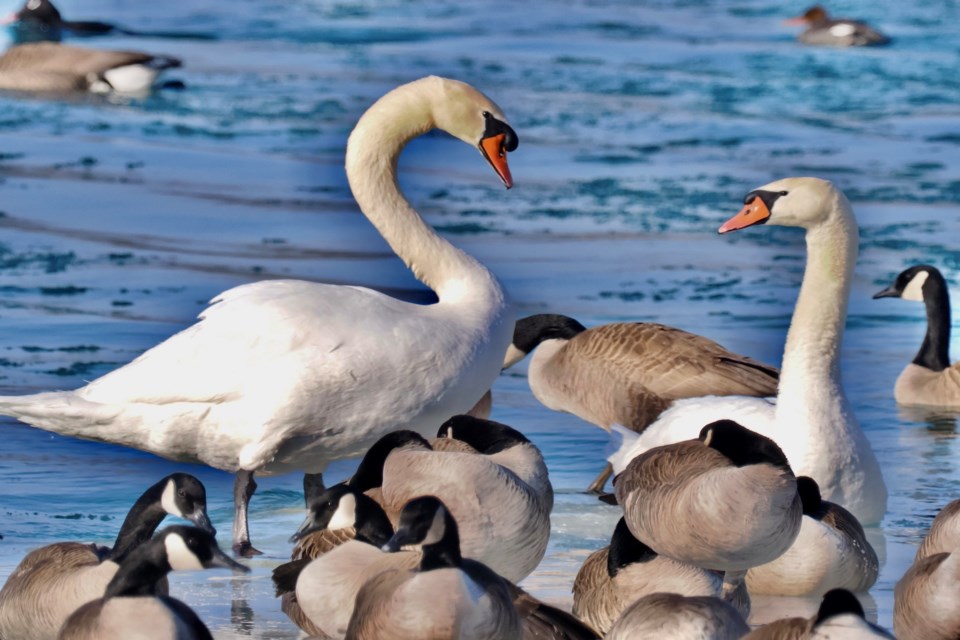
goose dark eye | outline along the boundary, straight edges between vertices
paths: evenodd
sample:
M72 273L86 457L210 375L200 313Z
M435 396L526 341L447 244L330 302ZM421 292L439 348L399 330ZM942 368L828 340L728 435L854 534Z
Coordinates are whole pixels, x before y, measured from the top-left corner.
M788 192L786 191L780 191L779 194L780 196L784 196L788 195Z
M185 497L186 493L184 489L183 490L182 488L178 490L178 495L182 497Z
M487 119L492 118L492 114L488 111L483 111L482 113L483 117Z

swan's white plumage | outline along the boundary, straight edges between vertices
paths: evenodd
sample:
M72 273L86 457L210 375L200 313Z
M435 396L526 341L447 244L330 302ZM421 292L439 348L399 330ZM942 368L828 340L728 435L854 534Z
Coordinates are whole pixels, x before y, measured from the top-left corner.
M197 322L124 366L75 391L0 398L0 411L41 428L71 436L123 444L175 459L199 461L220 469L275 473L297 470L321 472L330 460L357 455L387 430L404 428L433 433L449 416L468 411L494 382L511 337L514 316L499 282L484 266L436 234L402 196L396 183L396 158L408 140L438 125L476 146L484 134L484 110L505 121L499 107L467 84L430 76L401 87L378 100L359 121L347 146L347 175L360 208L414 273L438 294L439 302L430 306L407 303L368 289L291 280L257 282L233 288L216 297Z

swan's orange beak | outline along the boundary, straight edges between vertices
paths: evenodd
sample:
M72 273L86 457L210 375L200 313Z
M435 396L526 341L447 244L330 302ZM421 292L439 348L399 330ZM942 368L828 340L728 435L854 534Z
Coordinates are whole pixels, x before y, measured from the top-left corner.
M771 216L770 212L767 206L761 197L757 196L744 205L740 212L724 223L717 231L721 234L741 229L764 222Z
M507 161L506 141L507 136L504 132L481 139L479 147L481 152L496 172L508 190L513 186L511 173Z

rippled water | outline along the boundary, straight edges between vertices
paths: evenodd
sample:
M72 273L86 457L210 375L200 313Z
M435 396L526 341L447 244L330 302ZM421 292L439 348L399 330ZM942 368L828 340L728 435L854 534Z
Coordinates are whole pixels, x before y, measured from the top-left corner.
M866 604L883 625L891 625L892 591L936 509L960 494L955 418L899 410L892 401L892 382L920 345L926 319L919 304L869 298L907 264L932 262L956 285L960 223L960 31L960 6L931 0L908 3L836 2L829 9L871 21L895 37L891 48L849 51L803 48L780 22L789 12L773 0L620 2L577 0L538 3L363 1L293 3L274 1L127 3L116 0L60 2L68 18L106 18L137 29L202 31L219 36L211 41L118 38L89 40L84 44L177 54L186 64L175 74L188 88L134 101L47 101L0 95L0 385L9 393L73 387L108 371L188 324L216 292L251 279L288 276L373 285L412 299L430 299L353 206L342 169L345 138L364 107L395 85L430 73L462 78L483 89L503 107L522 140L511 160L517 187L506 193L475 152L443 135L416 140L401 159L402 186L427 219L497 272L524 313L556 310L591 324L625 319L656 320L708 335L735 350L778 364L803 265L802 233L766 227L718 239L715 227L738 209L744 193L775 178L803 174L833 179L851 197L863 237L843 354L844 383L885 471L891 496L887 518L870 533L886 562ZM228 543L232 478L218 471L176 464L120 447L64 439L4 420L0 467L0 580L33 546L63 539L110 541L138 492L172 469L189 469L207 483L214 521ZM606 434L570 416L551 413L531 398L522 367L501 376L495 387L495 417L528 433L545 452L558 495L549 554L527 586L554 602L567 603L573 575L587 552L606 543L617 512L580 493L599 468ZM218 637L294 638L297 634L272 597L268 571L290 553L286 538L301 519L300 477L264 478L251 507L255 543L265 551L250 579L208 574L176 576L173 591L196 607ZM754 621L810 611L815 602L782 600L755 601ZM352 463L340 463L328 475L343 478Z

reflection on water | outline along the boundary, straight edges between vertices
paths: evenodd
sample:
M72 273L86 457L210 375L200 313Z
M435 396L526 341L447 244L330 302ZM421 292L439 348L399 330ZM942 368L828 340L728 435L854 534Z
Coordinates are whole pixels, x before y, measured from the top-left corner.
M960 417L960 411L954 411L931 407L909 406L898 405L897 410L902 421L926 424L929 431L934 432L938 435L949 436L955 435L958 417Z

